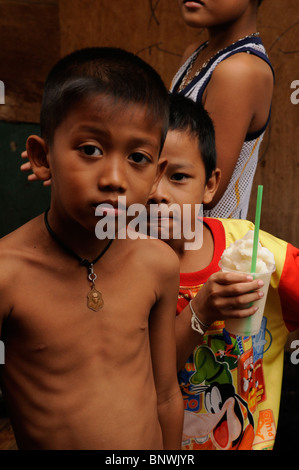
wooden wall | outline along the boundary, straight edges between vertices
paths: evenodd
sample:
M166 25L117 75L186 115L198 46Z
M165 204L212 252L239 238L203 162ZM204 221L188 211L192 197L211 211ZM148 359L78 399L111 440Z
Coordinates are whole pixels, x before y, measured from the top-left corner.
M298 140L299 118L299 104L295 105L291 101L291 95L294 91L291 87L292 82L299 79L299 0L264 0L260 9L259 26L265 45L275 70L276 79L273 102L271 123L264 141L253 189L252 198L249 216L254 221L256 188L259 183L264 185L263 207L261 227L267 231L294 244L299 247L299 151Z
M0 121L24 123L39 123L39 108L44 80L49 69L58 58L80 47L99 45L121 47L136 53L155 67L168 85L179 64L181 56L186 46L200 35L204 36L203 32L186 27L180 17L176 0L7 0L0 0L0 78L5 84L5 104L0 106ZM291 104L291 83L299 78L298 62L299 56L299 0L264 0L259 12L259 28L276 72L276 84L274 96L271 125L263 144L260 164L257 171L249 217L254 220L256 184L264 184L264 195L261 228L293 243L299 245L299 157L297 138L299 123L299 105Z
M57 0L37 1L16 1L12 0L4 1L0 0L0 79L5 83L5 105L0 105L0 120L14 122L39 122L39 112L44 80L51 65L60 58L60 41L59 6Z

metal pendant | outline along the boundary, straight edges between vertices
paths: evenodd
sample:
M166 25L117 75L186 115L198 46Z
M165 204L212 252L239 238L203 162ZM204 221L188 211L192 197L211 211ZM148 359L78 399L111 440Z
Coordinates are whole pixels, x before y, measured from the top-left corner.
M100 310L104 305L104 303L101 292L98 291L95 287L95 281L97 277L93 270L93 265L92 262L89 266L89 275L88 277L92 284L92 287L90 291L87 296L87 304L88 308L96 312Z
M94 285L93 286L90 292L88 293L87 298L87 304L88 308L96 312L100 310L103 307L104 303L101 292L100 292L96 289Z

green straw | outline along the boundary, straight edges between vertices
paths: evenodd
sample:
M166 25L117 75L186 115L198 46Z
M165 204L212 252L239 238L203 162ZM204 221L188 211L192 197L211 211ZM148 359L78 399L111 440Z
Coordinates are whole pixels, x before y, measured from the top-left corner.
M261 212L262 198L263 190L263 186L259 184L258 188L257 199L256 208L255 223L254 236L253 245L252 260L251 269L251 273L255 273L256 269L257 253L258 249L259 233L260 224Z

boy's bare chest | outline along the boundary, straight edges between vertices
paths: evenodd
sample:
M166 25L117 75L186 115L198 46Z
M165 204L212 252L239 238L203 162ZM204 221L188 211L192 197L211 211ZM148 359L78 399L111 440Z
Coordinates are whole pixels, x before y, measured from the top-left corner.
M51 269L32 266L18 276L18 285L13 286L9 293L13 298L13 310L6 327L13 330L15 342L22 341L22 345L33 352L51 350L61 354L80 345L84 345L84 351L93 351L96 346L103 350L113 349L114 343L122 338L140 337L147 332L149 312L155 300L154 286L149 278L146 283L139 271L120 268L109 272L98 265L95 271L97 276L93 283L88 277L89 272L86 268L72 265L69 269L57 266ZM103 303L100 309L90 309L90 302L93 286L101 295Z

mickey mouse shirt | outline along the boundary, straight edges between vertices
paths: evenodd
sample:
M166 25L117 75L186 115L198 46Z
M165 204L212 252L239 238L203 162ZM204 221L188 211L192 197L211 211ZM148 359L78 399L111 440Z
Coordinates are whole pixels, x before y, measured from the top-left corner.
M214 322L204 336L203 343L196 347L178 376L185 406L183 439L182 448L186 450L246 450L251 449L264 450L273 448L277 429L283 369L284 347L289 332L299 328L299 292L295 281L299 276L299 250L292 245L260 230L259 241L275 255L276 270L272 276L260 331L254 336L243 337L230 334L226 329L223 321ZM219 262L224 249L236 240L241 238L250 230L254 230L254 225L247 220L203 218L214 238L214 253L212 261L205 269L192 273L181 273L179 297L177 307L178 316L213 272L219 271Z

